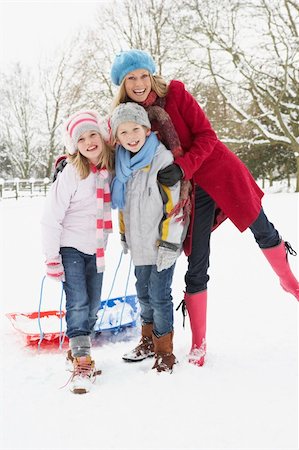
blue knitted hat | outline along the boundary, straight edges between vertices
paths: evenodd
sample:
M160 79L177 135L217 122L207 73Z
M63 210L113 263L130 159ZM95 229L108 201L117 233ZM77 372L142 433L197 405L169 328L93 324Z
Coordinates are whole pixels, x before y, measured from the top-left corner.
M147 52L140 50L136 49L132 49L127 51L123 51L116 55L116 56L111 69L111 79L114 85L119 86L126 75L131 72L138 69L144 69L148 70L150 74L154 74L156 70L155 64L151 56Z

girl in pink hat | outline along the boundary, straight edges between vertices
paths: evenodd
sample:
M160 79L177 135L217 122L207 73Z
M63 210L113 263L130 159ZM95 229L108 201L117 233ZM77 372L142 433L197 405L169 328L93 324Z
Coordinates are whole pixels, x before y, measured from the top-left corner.
M68 162L63 171L59 173L49 192L42 218L42 236L43 248L46 259L46 275L53 280L62 281L66 297L66 319L67 327L66 334L69 338L70 348L67 358L73 363L73 372L70 384L70 388L73 393L81 394L89 391L96 376L95 363L91 357L91 345L90 336L96 322L101 294L103 275L105 267L105 251L109 234L112 230L110 191L109 185L114 165L114 149L104 141L100 131L99 117L95 111L81 111L74 114L66 120L64 128L65 145L68 152Z

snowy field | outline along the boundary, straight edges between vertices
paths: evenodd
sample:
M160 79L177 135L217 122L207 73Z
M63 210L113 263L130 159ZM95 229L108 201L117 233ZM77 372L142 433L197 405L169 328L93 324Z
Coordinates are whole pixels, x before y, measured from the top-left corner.
M37 350L26 346L23 336L15 330L5 316L6 312L32 312L38 309L40 286L44 273L43 258L41 252L39 223L44 198L31 199L7 200L0 202L1 230L2 241L1 250L1 406L0 441L2 450L174 450L178 449L199 450L225 449L232 450L294 450L298 448L298 374L297 301L279 288L277 280L248 230L241 235L228 220L213 233L208 308L208 353L205 366L200 368L189 365L186 358L191 343L188 319L183 330L181 311L175 313L175 326L174 351L179 361L173 374L158 374L151 372L152 360L129 364L122 361L121 356L138 341L139 333L138 327L114 336L102 337L92 351L98 367L104 371L89 394L78 396L71 394L67 387L60 388L67 382L69 375L64 368L64 351ZM265 195L264 206L267 215L286 239L298 250L298 194L290 193L269 194ZM108 295L120 253L116 221L114 216L115 232L110 240L108 268L106 273L103 299ZM183 295L186 258L182 255L177 263L173 285L174 306L178 305ZM59 309L60 285L47 280L42 310ZM124 294L129 262L126 255L111 297ZM134 277L132 273L127 293L134 294ZM291 257L291 265L296 271L296 258Z

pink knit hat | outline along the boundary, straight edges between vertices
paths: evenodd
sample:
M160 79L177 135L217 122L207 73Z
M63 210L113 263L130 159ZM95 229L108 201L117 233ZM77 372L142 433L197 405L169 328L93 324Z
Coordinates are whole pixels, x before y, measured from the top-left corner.
M80 136L87 131L95 131L101 134L104 140L107 140L107 136L105 136L105 131L100 123L100 118L97 112L92 110L83 110L73 114L65 121L64 126L64 143L67 150L70 155L74 154L77 150L77 146Z

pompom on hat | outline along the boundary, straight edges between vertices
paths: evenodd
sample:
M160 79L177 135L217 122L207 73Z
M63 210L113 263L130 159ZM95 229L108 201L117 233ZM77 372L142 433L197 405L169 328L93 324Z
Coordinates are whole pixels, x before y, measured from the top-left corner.
M118 86L120 85L126 75L131 72L138 69L144 69L148 70L150 74L154 74L156 71L156 67L153 59L146 51L136 49L132 49L127 51L123 51L117 54L113 63L111 70L111 79L113 83Z
M87 131L95 131L101 134L104 140L108 140L110 136L106 136L105 130L101 124L101 120L97 112L92 110L83 110L73 114L65 121L64 126L64 143L67 150L70 155L74 154L77 150L77 146L80 136Z
M110 118L110 123L112 135L115 139L117 131L119 125L126 122L133 122L145 127L151 130L151 124L149 120L148 115L145 109L140 105L136 103L130 102L122 103L115 108Z

